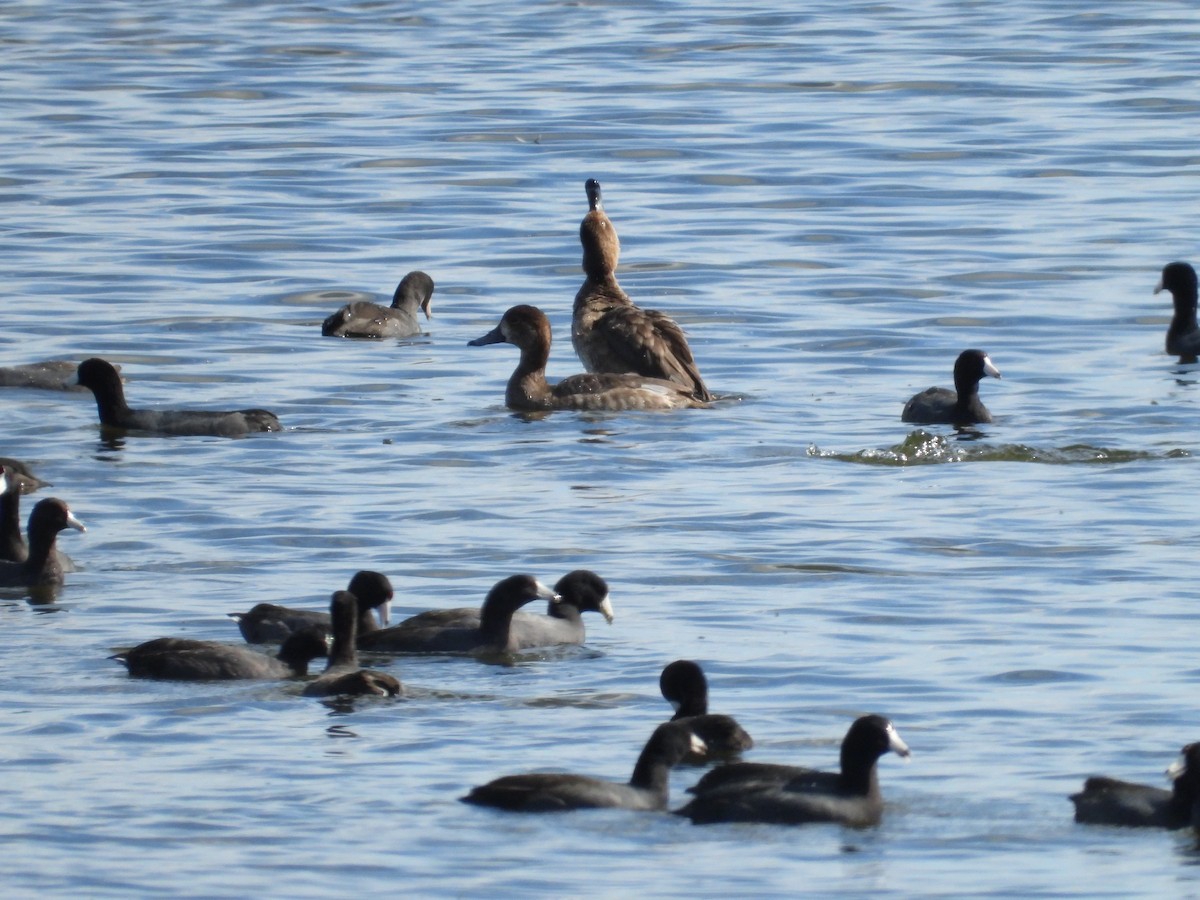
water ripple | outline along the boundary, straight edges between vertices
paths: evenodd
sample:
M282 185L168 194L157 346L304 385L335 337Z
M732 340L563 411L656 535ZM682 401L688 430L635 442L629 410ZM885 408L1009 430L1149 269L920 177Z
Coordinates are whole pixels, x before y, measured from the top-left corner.
M1188 458L1193 454L1184 449L1157 451L1108 448L1078 444L1055 448L1040 448L1018 444L985 444L980 433L967 430L952 437L919 429L909 434L901 444L882 449L867 449L851 452L825 450L814 444L808 447L809 456L877 466L905 466L965 462L1026 462L1056 465L1095 464L1120 464L1146 460Z

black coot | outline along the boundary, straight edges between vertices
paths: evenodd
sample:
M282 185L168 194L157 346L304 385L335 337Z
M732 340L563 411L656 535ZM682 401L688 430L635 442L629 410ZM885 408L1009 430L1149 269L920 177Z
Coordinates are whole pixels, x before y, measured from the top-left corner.
M101 423L104 427L161 434L188 435L239 436L254 432L281 431L282 427L277 417L271 412L260 409L251 409L223 412L180 410L139 410L130 408L125 400L123 384L115 368L104 359L90 358L81 363L78 368L78 383L91 390L95 398Z
M0 586L50 586L62 584L64 577L64 567L57 550L56 541L59 531L71 528L84 532L86 528L74 515L66 503L58 498L47 498L38 502L30 513L27 530L28 538L28 552L25 561L0 560Z
M677 812L698 824L721 822L763 822L783 824L831 822L853 827L870 827L880 822L883 804L876 773L876 761L890 750L907 759L911 753L890 722L882 716L869 715L860 718L851 725L841 744L841 766L839 772L826 772L797 767L770 764L734 763L711 770L691 790L695 795L694 799Z
M1180 363L1195 363L1200 352L1200 326L1197 322L1197 277L1194 268L1186 262L1172 262L1165 266L1154 292L1156 294L1165 289L1172 293L1174 312L1166 337L1166 353L1180 356Z
M1075 807L1075 821L1088 824L1177 829L1198 823L1193 818L1197 811L1197 802L1200 798L1200 743L1192 743L1182 747L1180 759L1166 771L1174 783L1171 790L1100 776L1088 777L1081 792L1069 796Z
M457 609L433 610L419 614L392 627L358 635L359 650L388 652L469 654L480 652L514 652L520 649L512 635L512 615L523 605L537 599L557 600L559 596L530 575L514 575L502 580L492 587L482 604L479 620L475 623L462 621Z
M132 677L165 680L186 680L283 679L306 675L310 660L327 655L326 635L319 629L313 628L300 631L288 638L281 647L277 656L271 657L247 647L211 641L169 637L154 639L109 657L124 664Z
M753 740L734 718L726 715L708 713L708 688L706 676L698 664L690 660L676 660L664 668L660 676L660 689L664 698L670 702L676 711L672 721L685 721L704 742L707 750L703 756L688 756L684 762L703 763L713 759L732 758L753 747Z
M906 404L902 412L902 421L920 424L949 424L961 426L993 422L992 416L979 398L977 385L985 375L1000 379L1001 375L984 350L970 349L959 354L954 367L954 390L938 387L931 387L913 396Z
M325 611L297 609L266 603L258 603L246 613L228 613L229 617L236 621L243 636L248 643L280 643L296 631L309 627L317 627L332 635L330 614ZM364 570L355 573L346 589L356 597L359 613L356 629L359 635L376 629L376 610L382 625L388 625L390 603L393 598L393 589L387 577L379 572Z
M465 802L521 812L550 812L589 808L620 808L634 810L664 810L668 800L670 770L690 752L703 752L702 742L683 722L669 722L658 727L644 747L628 783L618 783L577 774L539 773L505 776L473 789L461 799Z
M401 684L395 677L386 673L359 667L355 645L358 619L360 614L357 598L348 591L334 592L330 606L333 640L325 672L304 687L304 696L338 696L355 695L396 696L401 693Z

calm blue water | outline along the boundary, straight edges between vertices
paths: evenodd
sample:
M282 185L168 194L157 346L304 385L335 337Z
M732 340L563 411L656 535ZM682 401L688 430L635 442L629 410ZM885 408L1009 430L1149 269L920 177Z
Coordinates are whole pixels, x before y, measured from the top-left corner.
M1161 354L1169 301L1150 294L1165 261L1197 258L1192 214L1200 169L1195 53L1200 12L1182 3L671 3L130 3L4 4L0 180L5 318L0 364L101 355L123 364L134 405L275 409L288 431L241 440L139 438L103 443L90 397L5 388L3 453L29 461L90 527L62 540L81 568L50 606L0 594L3 882L8 895L628 895L1185 895L1200 892L1200 858L1188 836L1076 827L1066 796L1093 772L1155 783L1182 743L1196 739L1195 593L1198 375ZM593 624L585 650L524 658L511 668L432 658L384 661L410 688L405 700L333 709L287 685L131 682L107 655L161 634L235 640L227 614L263 600L318 607L360 567L386 571L398 588L397 614L476 603L500 576L527 570L550 582L577 566L596 569L612 583L617 622ZM888 813L876 830L691 825L674 817L611 812L516 818L456 803L467 787L509 772L556 767L624 780L646 736L670 712L657 693L658 671L679 656L705 664L716 709L736 715L759 743L751 758L833 767L844 728L862 711L889 714L914 751L913 763L880 762ZM544 308L556 329L551 377L580 371L567 339L586 177L598 177L623 246L621 283L634 298L683 322L710 387L741 398L703 412L518 418L501 405L515 349L466 347L519 301ZM955 354L984 346L1005 376L982 387L997 422L975 441L899 423L902 401L924 386L948 383ZM428 338L379 345L320 338L318 322L352 296L383 298L415 267L438 282ZM675 801L697 775L675 773Z

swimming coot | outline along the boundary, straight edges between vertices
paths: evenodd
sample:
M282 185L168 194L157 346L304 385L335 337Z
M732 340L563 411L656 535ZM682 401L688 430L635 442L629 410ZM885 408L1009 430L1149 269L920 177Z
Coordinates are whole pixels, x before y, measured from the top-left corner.
M753 740L734 718L727 715L709 713L707 679L701 667L692 660L676 660L665 667L660 676L660 690L664 698L676 709L672 721L685 721L702 740L707 749L702 756L689 755L684 762L702 764L711 760L732 758L753 747Z
M1153 293L1157 294L1165 289L1172 293L1174 312L1166 337L1166 353L1180 356L1180 363L1195 363L1200 352L1200 326L1197 322L1197 277L1194 268L1186 262L1171 262L1163 268L1160 280Z
M387 308L368 301L357 301L346 305L325 319L321 333L326 336L373 339L410 337L421 332L417 316L418 309L425 314L426 319L431 318L431 300L434 289L433 280L425 272L413 271L405 276L395 290L391 306Z
M691 789L696 797L678 812L698 824L739 821L796 824L815 822L832 822L858 828L876 825L881 819L883 804L876 773L876 760L890 750L907 759L911 753L888 719L875 715L860 717L851 726L841 744L841 769L835 773L775 764L734 763L711 770Z
M954 367L954 378L955 390L938 387L931 387L913 396L906 404L902 413L902 421L920 424L950 424L960 426L993 422L992 416L978 397L978 384L985 375L1001 379L1001 375L984 350L968 349L959 354Z
M21 490L15 471L0 463L0 560L15 562L25 562L28 558L28 546L20 528L20 498ZM63 572L78 571L70 557L59 549L56 544L54 552Z
M256 432L281 431L282 427L277 417L269 411L256 409L222 412L179 410L132 410L126 403L123 386L115 368L104 359L92 358L80 363L78 370L78 383L90 389L95 396L101 425L105 427L161 434L235 436Z
M374 670L359 668L355 641L360 613L357 597L348 591L338 591L332 596L330 610L333 639L324 673L306 685L303 691L304 696L343 696L350 695L397 696L402 692L400 682L392 675Z
M1080 823L1134 827L1149 827L1177 829L1196 824L1197 802L1200 798L1200 743L1191 743L1182 748L1180 758L1166 772L1173 782L1172 790L1123 781L1103 776L1094 776L1087 779L1082 790L1069 798L1075 806L1075 821Z
M57 552L56 539L60 531L70 528L85 532L86 528L74 515L66 503L58 498L46 498L36 504L30 514L27 527L28 541L28 554L23 562L0 560L0 587L58 585L64 581L64 565Z
M226 614L236 621L245 640L250 643L280 643L291 634L305 627L317 627L332 636L330 614L324 611L296 609L268 603L259 603L247 612ZM359 635L376 629L376 610L382 625L388 625L390 603L393 598L393 591L390 581L381 573L362 569L353 576L346 590L355 596L359 611L356 629Z
M667 808L670 770L681 761L688 752L703 752L702 741L684 723L670 722L657 727L641 753L628 783L618 783L575 774L539 773L505 776L473 789L460 800L464 802L522 812L552 812L588 808L618 808L634 810L661 810Z
M284 642L275 658L240 645L231 645L213 641L168 637L150 640L109 658L123 663L132 677L165 680L219 680L284 679L305 675L312 659L327 655L326 635L319 629L312 628L296 632Z
M682 385L695 400L708 401L714 399L702 380L682 329L664 313L636 307L617 282L615 274L620 250L617 232L603 209L600 183L593 178L584 182L590 209L580 224L585 280L574 300L572 323L572 344L588 373L635 373L644 377L667 380Z
M511 623L513 613L522 606L536 599L556 600L559 596L530 575L514 575L500 581L491 588L480 609L480 617L477 623L463 622L457 609L433 610L418 614L394 626L358 635L359 650L390 652L469 654L479 652L514 652L519 649L512 636Z
M613 622L613 611L607 583L597 574L589 570L575 570L562 577L552 588L558 599L548 600L546 615L519 610L512 614L508 646L513 650L520 650L561 645L582 644L587 636L581 613L594 611L602 614L608 623ZM416 615L405 621L412 626L453 624L468 628L479 628L480 609L465 607L430 611Z
M604 373L572 375L551 386L546 380L545 371L551 347L550 323L539 308L520 304L506 311L497 327L487 334L468 343L473 346L501 343L515 344L521 351L520 360L506 387L505 400L510 409L521 411L562 410L662 410L708 406L695 397L690 389L671 381L627 373L623 374Z

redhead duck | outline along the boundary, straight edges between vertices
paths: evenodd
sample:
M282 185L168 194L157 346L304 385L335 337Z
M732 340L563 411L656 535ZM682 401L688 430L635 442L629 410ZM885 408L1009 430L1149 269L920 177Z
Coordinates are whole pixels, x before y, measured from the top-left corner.
M955 390L938 387L931 387L913 396L906 404L902 413L902 421L921 424L950 424L960 426L993 422L992 416L978 396L978 386L981 379L986 376L1001 378L1001 374L984 350L968 349L959 354L954 367L954 378Z
M881 820L883 804L876 772L876 761L890 750L907 759L911 753L889 720L877 715L860 717L851 726L841 744L841 766L839 772L823 772L800 767L773 764L733 763L709 771L691 790L696 798L677 812L698 824L735 821L798 824L813 822L834 822L860 828L876 825Z
M1194 268L1186 262L1171 262L1163 268L1160 280L1154 291L1156 295L1164 289L1172 293L1174 312L1166 337L1166 353L1180 356L1180 363L1195 363L1200 352L1200 326L1197 322L1197 277Z
M306 627L317 627L331 635L331 621L329 613L322 611L295 609L267 603L259 603L246 613L228 613L229 617L236 621L243 636L248 643L280 643L293 633ZM390 603L393 598L391 582L381 573L364 570L355 573L346 590L355 596L360 611L356 627L359 634L377 629L375 617L377 609L381 625L388 625Z
M304 687L304 696L340 696L355 695L398 696L401 691L400 681L389 674L369 669L359 668L355 641L360 612L357 598L347 590L333 593L330 608L333 638L325 672Z
M559 596L530 575L514 575L499 581L488 593L481 607L478 622L464 622L457 609L433 610L416 615L392 627L358 635L359 650L387 652L468 654L479 652L514 652L519 649L512 635L512 615L518 608L536 599L557 600Z
M551 328L545 315L535 307L520 304L507 310L497 327L487 334L468 343L473 346L510 342L521 350L520 360L506 387L506 405L511 409L521 411L567 410L659 410L701 407L709 405L693 396L690 390L672 381L632 374L597 373L573 375L551 386L544 376L551 345Z
M60 531L70 528L85 532L86 528L74 515L66 503L58 498L47 498L38 502L30 513L27 530L28 536L28 557L22 562L8 560L0 561L0 587L59 585L64 581L64 567L57 552L56 539Z
M225 412L174 410L134 410L127 405L121 380L114 366L103 359L91 358L81 363L78 368L78 383L91 390L96 399L101 425L105 427L162 434L183 435L239 436L254 432L281 431L282 427L277 417L267 410L253 409Z
M1193 743L1182 747L1180 758L1166 771L1174 783L1171 790L1128 782L1101 776L1093 776L1086 780L1082 791L1069 796L1075 807L1075 821L1080 823L1134 827L1152 827L1174 829L1200 824L1196 819L1197 803L1200 798L1200 743Z
M15 562L25 562L28 558L29 553L27 544L21 532L19 514L21 489L15 471L0 462L0 559ZM78 571L72 560L56 546L54 552L64 572Z
M184 681L217 680L286 679L305 675L312 659L327 655L326 637L318 628L301 630L288 638L281 647L277 656L271 657L243 646L230 645L212 641L167 637L150 640L109 658L125 664L131 677Z
M615 275L620 249L618 234L603 209L600 184L593 178L584 183L590 207L580 225L580 238L583 249L583 267L586 277L574 300L572 323L572 343L586 370L595 373L635 373L645 377L667 380L684 386L697 400L708 401L713 399L702 380L682 329L664 313L636 307L617 282Z
M700 764L715 758L735 757L743 751L753 748L753 739L731 716L709 713L707 679L701 667L692 660L677 660L666 666L660 676L660 690L663 696L676 709L672 721L686 721L694 732L701 737L707 749L703 756L686 758L686 762Z
M431 319L431 300L435 283L425 272L413 271L405 276L395 290L391 306L387 308L368 301L357 301L346 305L324 320L321 333L326 336L373 339L410 337L422 332L416 315L419 308L427 319Z
M539 773L505 776L473 789L460 799L466 803L522 812L553 812L587 808L617 808L631 810L663 810L667 806L670 770L690 752L703 752L703 741L682 722L670 722L657 727L641 752L628 783L623 784L577 774Z

